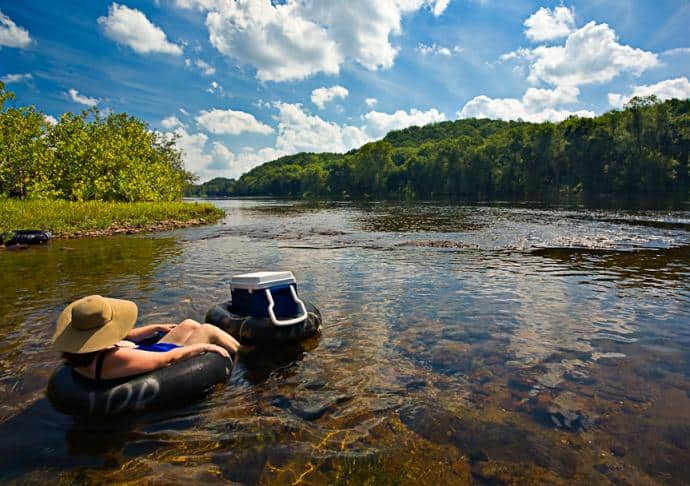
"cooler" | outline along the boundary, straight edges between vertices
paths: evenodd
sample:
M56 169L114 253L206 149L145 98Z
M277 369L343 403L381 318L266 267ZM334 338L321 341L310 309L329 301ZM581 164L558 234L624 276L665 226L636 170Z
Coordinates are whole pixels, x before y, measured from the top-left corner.
M233 276L230 281L233 311L238 313L255 317L270 318L273 324L277 326L286 326L300 323L309 316L303 301L299 299L296 290L296 280L291 271L281 271L279 272L260 272L250 273Z

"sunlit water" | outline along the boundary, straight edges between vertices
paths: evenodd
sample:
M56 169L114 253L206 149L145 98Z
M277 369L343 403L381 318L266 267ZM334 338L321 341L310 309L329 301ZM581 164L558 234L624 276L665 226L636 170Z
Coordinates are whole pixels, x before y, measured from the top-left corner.
M64 482L156 481L177 483L190 481L286 484L495 483L690 483L690 213L554 210L502 207L454 207L425 204L408 206L331 204L313 205L281 201L217 201L228 213L220 225L149 235L54 241L45 247L0 253L0 482L42 482L59 475ZM93 292L137 301L142 323L202 319L208 308L229 298L228 280L232 274L261 269L290 269L298 276L300 294L320 308L324 317L323 335L296 348L244 351L229 383L204 401L182 409L119 420L88 422L57 413L43 396L48 377L60 361L48 345L56 316L68 302Z

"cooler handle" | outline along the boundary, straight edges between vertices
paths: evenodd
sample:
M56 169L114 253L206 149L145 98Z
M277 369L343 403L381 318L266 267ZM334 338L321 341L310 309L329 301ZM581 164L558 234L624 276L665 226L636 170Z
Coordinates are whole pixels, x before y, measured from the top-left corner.
M267 299L269 304L268 311L270 318L274 325L279 326L287 326L296 324L302 322L309 316L305 306L304 302L298 298L294 286L290 285L290 290L294 299L301 308L302 314L295 318L287 320L278 320L275 315L274 310L274 306L275 304L271 294L270 289L265 289Z

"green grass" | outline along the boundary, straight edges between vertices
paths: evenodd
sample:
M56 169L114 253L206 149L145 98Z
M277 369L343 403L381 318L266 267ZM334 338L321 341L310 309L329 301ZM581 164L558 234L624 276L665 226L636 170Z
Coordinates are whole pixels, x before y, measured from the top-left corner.
M76 232L113 229L114 228L138 228L150 226L166 221L185 222L202 219L208 223L217 221L225 214L222 210L208 203L168 202L138 202L132 203L95 201L81 202L73 202L58 200L24 200L0 199L0 233L22 229L36 229L49 230L56 236L67 236Z

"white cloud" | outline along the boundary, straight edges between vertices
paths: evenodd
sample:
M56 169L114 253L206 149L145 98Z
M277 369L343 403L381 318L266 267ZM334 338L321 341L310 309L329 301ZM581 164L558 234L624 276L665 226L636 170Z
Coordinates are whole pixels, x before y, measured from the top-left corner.
M369 112L363 116L364 123L362 126L342 125L324 120L316 115L310 115L298 104L278 103L279 114L278 135L276 147L280 152L288 154L299 152L335 152L342 153L361 146L370 141L381 138L390 131L416 125L420 126L446 120L445 115L434 108L427 111L412 109L408 112L401 110L391 114L374 111Z
M44 118L47 123L54 126L55 125L58 123L57 119L54 117L50 115L44 115Z
M31 39L27 30L18 26L6 15L0 10L0 46L4 46L18 48L25 48L31 43Z
M390 43L391 36L402 34L401 18L424 7L432 9L434 15L440 15L448 5L448 0L352 0L345 2L338 0L292 0L282 3L260 0L217 1L179 0L176 5L208 11L206 19L210 42L220 53L251 65L257 70L257 78L263 81L282 81L303 79L317 73L338 74L342 63L350 59L371 70L391 67L399 50Z
M450 0L436 0L436 1L433 5L432 11L434 16L438 17L439 16L445 11L447 7L450 2Z
M251 104L254 106L260 109L268 109L272 107L273 105L268 101L266 101L262 99L258 99Z
M161 122L161 126L164 128L169 130L178 127L183 127L185 126L177 117L173 115L163 119Z
M450 48L439 46L437 44L427 45L421 43L414 49L419 52L424 56L433 55L440 55L448 57L453 56ZM459 49L457 45L456 48Z
M690 82L687 77L666 80L650 85L646 85L636 86L629 95L625 95L614 93L609 93L608 96L609 103L613 106L618 108L622 107L634 97L645 97L653 95L657 96L661 100L676 99L687 100L690 96Z
M207 76L211 76L215 75L216 71L215 67L214 67L208 63L201 59L197 59L193 62L195 66L200 69L202 75ZM189 66L192 62L187 58L184 63Z
M580 92L578 88L565 86L551 89L528 88L521 101L528 111L534 112L546 108L566 104L572 104L577 102Z
M201 111L200 115L196 117L197 123L210 132L216 134L226 134L237 135L246 132L265 134L269 134L273 132L273 128L265 124L260 122L252 115L245 112L228 109L228 110L213 109L209 111Z
M521 119L525 121L538 122L548 121L553 122L561 121L573 115L581 117L594 117L595 113L586 110L572 111L555 108L560 105L576 103L580 91L573 87L560 87L552 90L545 89L529 88L520 100L512 98L495 99L484 96L478 96L469 101L457 114L458 118L485 118L507 120L514 120Z
M196 9L200 11L210 10L220 2L217 0L174 0L177 7L189 9Z
M335 123L326 121L315 115L308 115L299 104L279 103L275 106L279 109L278 137L276 143L277 150L284 153L311 152L346 152L352 148L360 146L367 142L369 138L361 128L347 125L342 126Z
M0 82L1 81L6 84L15 83L33 79L32 73L25 73L23 74L8 74L0 78Z
M207 87L206 92L213 94L217 93L222 96L223 94L224 96L224 91L223 87L219 85L216 81L212 81L208 88Z
M538 10L523 23L526 28L525 34L531 41L541 41L552 40L568 36L571 32L575 30L575 20L574 9L563 6L559 6L552 10L548 8L543 7Z
M258 150L250 148L244 148L239 154L235 154L222 143L217 141L211 142L206 134L200 133L190 133L183 127L179 127L172 132L166 132L165 135L175 135L177 139L176 145L182 152L185 168L198 175L202 183L215 177L225 177L236 178L256 166L286 154L280 152L273 148L265 148Z
M346 98L349 93L347 89L339 85L337 85L329 88L323 87L312 90L311 100L319 109L324 109L326 103L331 101L338 97L341 98Z
M628 72L638 76L644 71L658 65L659 61L655 53L620 44L614 31L606 24L598 24L591 22L569 35L564 46L540 46L531 50L523 49L501 56L502 61L519 58L525 58L531 62L529 80L534 83L541 81L558 86L577 86L587 84L608 82L623 72Z
M683 55L689 55L690 53L690 47L684 47L680 48L676 48L667 50L662 53L662 55L668 56Z
M183 108L179 108L180 113L185 116L190 116L190 113L186 110Z
M184 127L178 127L173 133L177 138L176 143L176 147L181 150L186 169L202 177L206 175L207 170L207 166L211 164L213 160L211 155L205 152L205 148L208 136L202 133L189 134Z
M125 45L142 54L153 53L164 53L178 56L182 54L182 47L168 41L165 33L158 27L150 22L143 12L114 3L109 7L108 17L98 17L98 23L103 26L105 35L119 44Z
M373 139L381 138L390 131L405 128L411 126L422 126L432 123L444 121L447 119L445 115L434 108L427 111L421 111L416 109L412 109L408 112L399 110L391 114L374 111L368 113L363 116L366 123L366 133Z
M366 98L365 101L366 105L371 108L372 107L374 107L378 102L379 101L375 98Z
M238 59L253 65L257 70L257 78L263 81L283 81L293 79L301 79L318 72L337 75L342 58L335 41L329 38L327 30L317 23L303 17L300 13L300 5L295 2L273 5L269 0L247 1L240 0L236 2L224 2L207 15L206 24L208 28L210 42L222 54Z
M97 105L99 101L97 98L94 98L83 95L80 95L76 89L73 88L68 91L71 100L75 102L83 105L92 107Z

